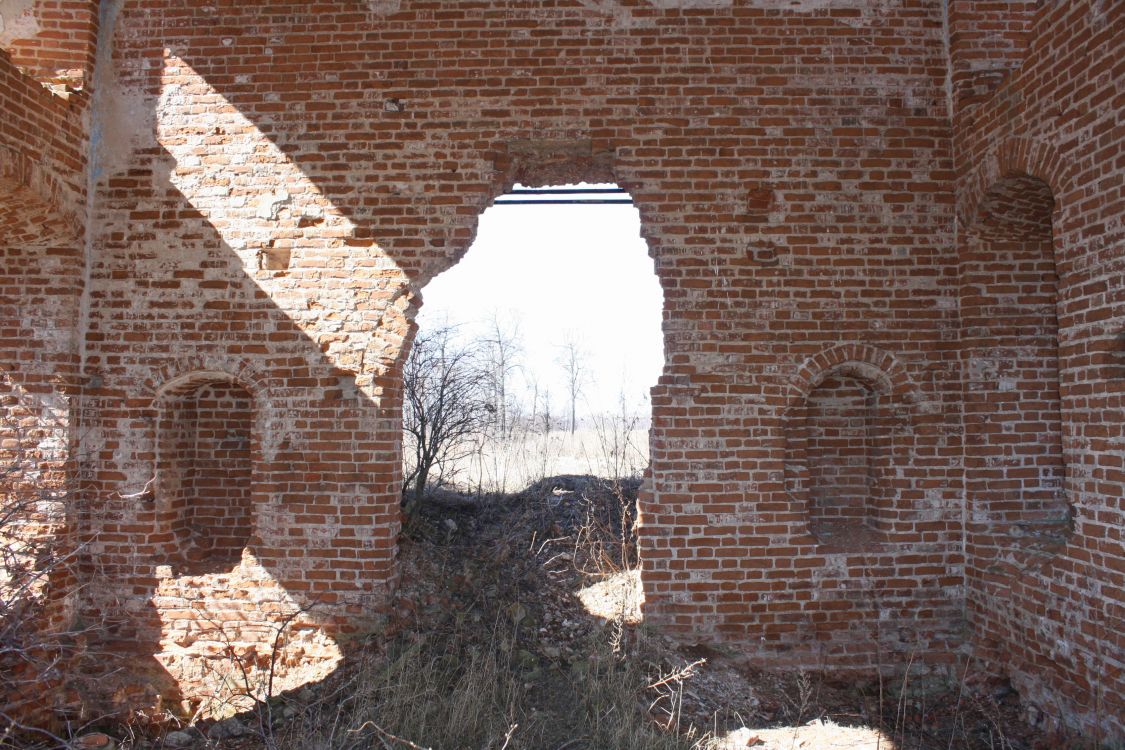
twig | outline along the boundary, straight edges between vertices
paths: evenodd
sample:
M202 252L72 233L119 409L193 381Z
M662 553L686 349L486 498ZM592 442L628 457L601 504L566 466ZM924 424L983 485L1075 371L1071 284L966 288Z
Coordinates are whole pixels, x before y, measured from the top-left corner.
M501 746L500 750L506 750L515 731L518 727L518 724L512 724L509 728L505 736L503 745Z
M156 479L155 475L145 483L145 484L140 491L133 493L126 493L118 492L117 495L123 499L134 499L142 497L149 493Z
M646 689L653 689L674 681L679 681L691 676L693 669L707 662L705 658L700 658L690 664L653 683L646 686Z
M357 728L349 731L349 733L358 733L366 729L374 729L383 739L398 743L414 750L431 750L433 749L424 747L405 739L392 734L381 727L373 721L368 720Z

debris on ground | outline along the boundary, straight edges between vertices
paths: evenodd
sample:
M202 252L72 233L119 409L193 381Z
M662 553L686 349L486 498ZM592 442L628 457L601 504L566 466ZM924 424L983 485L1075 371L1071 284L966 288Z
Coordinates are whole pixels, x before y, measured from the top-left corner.
M406 521L400 543L400 580L386 631L354 646L344 667L326 681L274 699L248 715L120 740L120 748L207 748L211 749L417 747L439 750L662 750L796 750L1057 750L1076 746L1039 734L1022 721L1017 694L994 684L956 685L901 697L871 681L844 681L804 672L784 674L752 669L737 655L699 645L685 647L648 629L641 620L641 592L633 529L639 481L567 475L542 479L518 494L475 495L446 491L432 493Z

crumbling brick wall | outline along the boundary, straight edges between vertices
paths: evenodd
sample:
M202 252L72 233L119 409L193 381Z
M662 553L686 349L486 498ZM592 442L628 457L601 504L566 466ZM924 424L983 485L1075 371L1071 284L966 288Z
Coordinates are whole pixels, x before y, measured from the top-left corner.
M94 63L98 10L97 0L0 0L0 47L8 51L14 64L29 77L60 92L83 89L89 82Z
M151 690L197 697L232 661L259 670L279 627L288 629L283 677L295 684L335 663L337 632L371 626L388 605L399 524L400 376L422 285L465 253L480 211L514 182L616 181L634 197L664 296L665 370L652 395L651 476L641 507L640 541L647 617L687 640L730 643L761 664L871 671L908 652L918 664L947 667L969 633L978 653L1038 705L1066 704L1073 722L1121 735L1122 524L1125 355L1119 103L1124 5L1096 0L985 3L923 0L427 2L196 4L151 0L105 4L92 132L100 134L89 233L80 444L86 459L86 615L129 646L133 668L147 663ZM31 97L20 126L0 130L3 142L46 157L61 205L84 205L83 133L34 127L60 104ZM247 519L214 566L193 559L188 508L205 486L183 478L226 473ZM212 431L189 406L204 388L232 399L237 450L201 461L176 441ZM0 96L25 96L26 82L0 57ZM834 530L827 508L856 510Z
M30 189L41 197L43 203L67 223L74 234L82 235L85 224L87 144L85 116L89 98L82 93L63 98L54 95L17 69L7 52L0 50L0 110L5 114L0 120L0 176Z
M951 143L946 115L944 16L936 4L890 0L862 5L751 3L724 8L656 7L649 2L431 5L406 2L384 9L278 3L262 8L154 3L122 9L115 34L116 91L153 114L99 187L88 346L90 443L101 459L90 500L101 591L91 592L90 613L123 619L149 645L169 638L157 581L190 578L187 569L159 573L161 536L119 532L158 523L162 478L153 480L160 392L167 383L195 372L220 372L252 388L262 426L253 537L237 570L209 573L210 602L231 612L249 604L225 599L229 574L268 582L276 609L313 604L310 616L356 628L377 614L392 583L398 522L399 376L418 288L466 251L480 210L515 181L614 180L634 196L665 297L666 370L653 394L652 484L641 509L647 616L691 640L733 642L764 663L873 670L887 654L916 652L919 662L947 663L961 637L960 419ZM864 548L826 544L812 533L807 496L789 491L784 474L802 458L787 448L786 418L829 370L861 368L885 384L906 440L889 470L886 529Z
M73 573L76 538L76 489L71 448L74 437L73 407L78 393L77 321L82 280L81 246L67 224L32 189L16 180L0 177L0 567L0 597L4 602L5 651L0 662L0 699L8 712L29 715L54 708L59 684L36 670L67 659L52 634L69 627L76 602Z
M1042 2L1029 31L1026 57L991 95L955 111L965 370L968 603L976 652L1007 675L1026 700L1106 738L1125 734L1125 580L1121 498L1125 496L1125 336L1125 195L1120 188L1122 143L1120 82L1125 71L1125 5L1116 2Z
M6 51L0 51L0 458L0 595L5 601L7 649L0 671L0 697L11 714L53 710L62 696L58 680L37 672L52 663L67 664L69 656L56 634L70 627L76 604L75 553L77 544L76 407L80 386L79 323L84 276L83 211L85 196L83 117L87 100L81 94L64 101L18 70Z

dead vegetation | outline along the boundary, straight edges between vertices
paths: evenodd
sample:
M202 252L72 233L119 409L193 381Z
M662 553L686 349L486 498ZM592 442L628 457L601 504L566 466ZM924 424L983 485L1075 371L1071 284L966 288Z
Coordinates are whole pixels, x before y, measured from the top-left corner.
M818 748L848 750L1060 750L1083 747L1062 737L1038 735L1019 720L1018 696L1004 684L967 681L946 686L846 682L811 673L777 674L749 669L735 655L707 648L681 648L635 621L636 561L631 531L638 481L606 481L584 475L544 479L518 494L477 497L452 493L433 493L409 521L401 543L402 581L387 630L353 645L346 665L325 682L258 703L254 710L223 721L164 727L118 726L107 729L119 748L253 748L319 750L429 748L433 750L705 750ZM114 744L73 746L104 750ZM582 601L596 601L593 614Z

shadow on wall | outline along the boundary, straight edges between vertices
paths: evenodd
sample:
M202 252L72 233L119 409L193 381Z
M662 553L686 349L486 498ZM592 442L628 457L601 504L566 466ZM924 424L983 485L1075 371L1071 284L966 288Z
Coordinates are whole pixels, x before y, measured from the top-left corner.
M399 427L385 419L394 369L378 353L348 348L389 313L385 309L363 310L350 288L343 295L324 280L329 260L322 248L302 267L273 270L247 266L205 212L212 173L190 186L179 172L192 173L192 159L164 156L152 169L109 178L104 193L106 210L127 216L124 232L103 235L89 335L91 381L84 399L83 440L98 461L88 479L84 618L107 625L105 639L90 649L105 656L102 700L126 706L155 705L216 713L245 708L269 686L276 692L325 677L341 662L338 635L378 625L399 523L397 481L382 458L397 444ZM353 331L311 332L308 320L357 310ZM275 304L274 295L302 306L308 317L301 321ZM370 263L372 253L345 247L341 236L337 254ZM150 222L166 216L165 233L155 240ZM359 273L370 297L380 292L377 283ZM367 362L348 369L350 355Z
M75 539L74 476L71 456L72 398L77 388L77 363L74 325L82 283L81 241L30 185L30 174L9 175L15 165L6 160L0 164L0 456L0 609L3 646L0 650L0 702L8 712L37 718L64 699L63 683L56 675L72 667L75 653L72 642L55 634L66 625L75 590L72 569Z
M136 151L143 162L111 170L101 190L105 222L96 267L88 341L91 382L84 399L84 440L95 456L88 495L85 617L109 624L103 648L130 666L102 685L107 695L132 704L160 702L159 695L216 713L249 706L248 696L295 687L326 676L342 659L341 639L379 626L392 577L400 511L401 363L410 334L411 285L397 260L336 204L333 193L349 194L348 165L274 141L183 58L168 53L137 82L155 116L156 147ZM431 248L440 248L446 265L469 245L476 216L452 209L431 214ZM426 228L401 220L377 228L405 246L419 277L436 271L412 245ZM553 178L573 169L604 168L576 159L547 169ZM405 209L419 196L382 194L380 204ZM519 156L499 180L519 178ZM301 103L319 98L312 90L295 96ZM285 120L291 109L266 108Z

